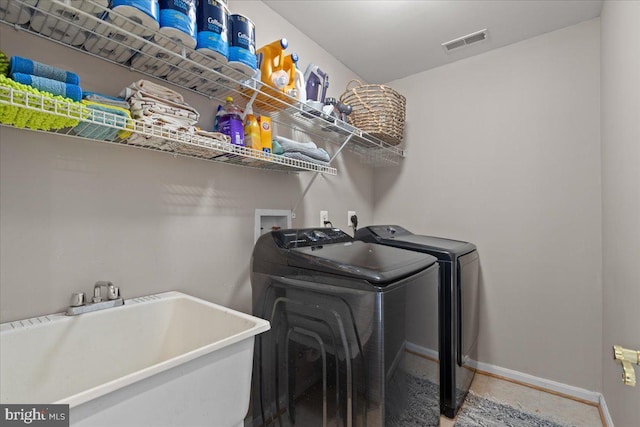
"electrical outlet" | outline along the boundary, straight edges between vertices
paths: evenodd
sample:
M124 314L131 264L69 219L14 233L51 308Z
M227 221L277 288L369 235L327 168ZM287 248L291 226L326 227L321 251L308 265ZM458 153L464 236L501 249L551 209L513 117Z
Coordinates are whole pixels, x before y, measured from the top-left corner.
M348 227L353 227L353 222L352 224L351 217L355 215L356 215L356 211L348 211L347 216L347 223Z
M325 225L325 221L329 221L328 211L324 210L320 211L320 227L325 227L328 225Z

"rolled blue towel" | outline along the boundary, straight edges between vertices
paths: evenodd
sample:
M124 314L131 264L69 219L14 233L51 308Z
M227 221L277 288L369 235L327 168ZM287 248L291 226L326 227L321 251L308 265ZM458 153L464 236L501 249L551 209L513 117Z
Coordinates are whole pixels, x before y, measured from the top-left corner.
M32 86L40 90L72 99L73 101L80 102L82 99L82 89L77 85L70 84L55 80L42 77L19 73L13 73L10 77L16 82Z
M119 108L113 108L107 105L99 105L92 103L87 104L84 100L83 103L87 108L101 112L109 113L111 115L92 114L93 120L103 122L108 125L114 125L121 128L126 126L130 117L129 112ZM81 122L74 128L74 132L79 136L95 139L109 141L114 141L122 130L88 122Z
M32 75L52 79L70 84L79 85L80 81L79 77L77 74L49 65L18 56L13 56L10 60L10 74L18 73Z
M108 105L115 106L127 109L130 109L130 104L123 99L124 98L115 97L94 92L88 91L83 91L83 99L90 101L101 103Z

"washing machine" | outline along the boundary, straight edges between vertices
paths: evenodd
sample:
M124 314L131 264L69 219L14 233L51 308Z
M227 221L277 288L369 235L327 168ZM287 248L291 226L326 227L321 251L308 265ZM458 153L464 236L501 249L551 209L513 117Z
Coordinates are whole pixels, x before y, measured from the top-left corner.
M362 241L394 247L432 255L437 257L440 268L439 323L439 351L437 355L440 365L440 405L442 414L452 419L462 404L474 377L477 358L479 258L476 248L472 243L436 237L417 235L398 225L377 225L362 228L356 231L355 238ZM427 347L421 348L413 348L418 353L434 356Z
M438 300L439 266L436 258L427 254L358 241L337 228L316 229L294 229L273 231L261 236L254 247L251 263L251 277L253 314L270 321L271 329L256 338L252 384L252 406L245 424L257 426L366 426L371 427L416 425L439 426L438 364L417 356L411 350L413 341L436 350L438 345Z

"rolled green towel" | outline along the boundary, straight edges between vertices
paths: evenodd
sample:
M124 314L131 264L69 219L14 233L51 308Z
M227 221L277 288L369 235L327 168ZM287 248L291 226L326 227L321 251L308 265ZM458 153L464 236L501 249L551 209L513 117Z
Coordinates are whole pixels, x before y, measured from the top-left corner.
M4 52L0 51L0 75L7 75L9 67L10 60Z
M81 104L60 96L54 96L49 93L38 90L31 86L18 83L0 73L0 99L9 101L9 93L8 88L23 92L14 92L12 98L13 105L0 103L0 123L22 128L28 128L42 130L52 130L75 126L80 122L79 118L88 117L90 111ZM69 108L65 110L71 117L51 113L61 106L53 101L65 102ZM41 111L21 107L21 105L35 107Z

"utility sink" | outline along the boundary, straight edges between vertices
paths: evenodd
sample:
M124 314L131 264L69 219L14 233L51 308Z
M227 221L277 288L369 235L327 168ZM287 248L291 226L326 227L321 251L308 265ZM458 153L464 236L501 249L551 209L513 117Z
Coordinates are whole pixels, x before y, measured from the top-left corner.
M0 399L2 403L69 404L71 426L188 426L195 425L240 426L248 408L249 402L254 336L269 329L267 321L178 292L169 292L127 300L122 306L74 316L55 314L0 325Z

